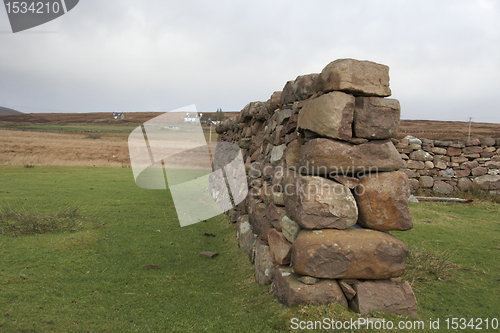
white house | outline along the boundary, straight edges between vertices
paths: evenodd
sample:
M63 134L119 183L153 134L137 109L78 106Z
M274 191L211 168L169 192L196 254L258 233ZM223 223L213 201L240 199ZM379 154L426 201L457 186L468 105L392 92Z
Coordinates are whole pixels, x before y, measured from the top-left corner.
M115 119L125 119L125 114L122 112L113 112L112 114L112 118Z
M202 114L201 112L199 115L195 113L187 113L184 119L184 122L194 123L198 123L200 121Z

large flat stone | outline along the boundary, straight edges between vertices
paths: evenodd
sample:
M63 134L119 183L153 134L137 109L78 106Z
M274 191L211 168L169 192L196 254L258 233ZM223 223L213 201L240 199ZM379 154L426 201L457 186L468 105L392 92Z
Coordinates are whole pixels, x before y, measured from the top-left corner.
M485 175L474 178L474 183L478 184L482 189L489 190L496 190L500 189L500 175Z
M389 87L389 67L384 65L369 61L361 61L353 59L339 59L330 63L325 67L317 78L314 83L314 90L317 92L341 91L353 94L357 96L373 96L386 97L391 95L391 91Z
M326 228L345 229L355 224L358 217L358 212L355 200L349 188L346 186L328 179L316 176L302 176L294 172L290 172L285 177L284 197L285 201L285 206L291 218L300 225L303 229L322 229Z
M400 121L400 104L398 100L394 99L388 99L376 97L356 97L354 112L353 127L354 136L359 138L374 139L387 139L393 137L398 134Z
M376 311L380 311L414 317L417 318L417 301L411 287L407 281L395 279L371 281L356 281L350 284L356 292L355 296L349 302L349 306L356 312L363 316L367 315L371 312Z
M290 267L280 266L276 266L271 269L271 275L272 283L270 289L271 293L277 298L279 302L291 307L300 304L310 304L317 305L335 303L341 304L347 308L347 300L336 280L327 279L319 281L311 285L305 284L298 280L299 276L293 273Z
M390 140L376 140L361 144L355 145L335 140L321 138L310 140L300 148L300 172L312 175L327 175L331 177L338 175L350 175L368 172L383 172L394 171L404 168L405 164L393 144Z
M408 251L406 245L396 238L388 233L367 229L351 229L343 230L326 229L322 230L303 230L292 245L292 263L294 270L297 274L313 276L317 278L340 279L386 279L401 276L405 269L405 261Z
M410 187L408 177L404 172L397 171L395 172L390 172L366 175L360 178L360 181L354 192L354 195L358 206L359 214L358 223L367 228L384 231L395 230L410 230L413 226L408 204L410 193Z
M352 129L353 115L355 100L354 96L339 92L332 92L316 98L306 101L303 107L299 112L298 121L298 129L309 130L323 136L346 141L350 140L352 136Z
M270 229L268 235L268 241L270 249L271 254L275 260L279 265L284 265L290 263L291 253L290 254L291 247L291 243L287 240L283 234L275 229Z

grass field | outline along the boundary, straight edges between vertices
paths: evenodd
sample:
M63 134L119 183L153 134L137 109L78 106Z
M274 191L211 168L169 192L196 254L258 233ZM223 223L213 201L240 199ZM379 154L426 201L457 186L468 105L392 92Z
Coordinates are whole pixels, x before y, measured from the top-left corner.
M130 168L92 167L45 167L0 166L0 205L4 210L49 215L69 207L79 207L80 221L76 229L42 234L17 234L3 230L0 241L0 331L15 332L282 332L289 331L291 319L320 320L325 317L339 319L356 318L355 314L336 305L288 308L279 304L267 291L267 287L254 283L253 267L239 249L234 236L234 228L224 215L184 228L180 228L168 191L145 190L135 186ZM500 206L486 201L469 204L418 203L411 206L415 227L410 231L393 234L408 244L414 253L427 254L409 263L407 279L413 284L419 305L419 319L427 323L430 318L440 318L442 326L445 318L498 318L500 282L500 225L499 218ZM375 313L376 317L396 321L408 319L399 316ZM218 256L211 259L198 255L202 251L219 252Z
M127 127L127 131L120 130L114 131L115 126L97 126L92 125L64 126L41 125L35 130L0 130L0 164L10 165L59 166L102 166L125 167L131 166L128 147L128 135L135 127ZM217 134L213 127L211 136L208 127L203 128L207 143L211 137L212 142L217 141ZM84 128L91 129L101 128L101 132L90 132ZM60 128L59 132L54 132L50 129L55 127Z
M20 130L0 130L0 332L288 332L292 318L315 321L325 318L348 320L358 316L338 305L286 307L280 304L268 292L268 287L255 284L253 267L237 245L234 227L224 215L181 229L168 191L144 190L135 185L131 171L127 145L128 129L108 124L83 124L46 124ZM500 263L500 204L478 199L473 204L426 203L410 204L415 228L406 232L391 232L410 247L405 277L412 285L419 303L419 319L427 326L419 332L436 332L428 328L429 318L440 319L442 329L446 319L459 318L499 318ZM416 320L390 314L374 313L374 317L395 321ZM198 255L202 251L219 252L218 256L211 259ZM346 332L372 332L359 329ZM218 137L212 132L213 142Z
M406 278L413 283L419 303L419 313L425 316L440 317L444 319L448 317L469 318L500 318L500 304L498 297L500 290L500 268L498 264L500 260L500 205L492 202L479 201L469 204L445 203L434 203L424 202L410 205L414 226L412 230L405 232L390 232L402 240L413 250L425 249L447 259L456 265L450 277L443 274L425 273L426 266L420 270L411 268L407 271ZM436 270L446 274L447 270ZM432 268L428 261L427 268Z
M11 209L32 210L45 214L67 207L81 206L81 214L96 220L84 222L82 231L11 237L8 232L0 237L1 264L0 289L0 330L40 332L49 331L65 332L74 331L168 331L172 332L225 331L267 332L274 327L282 326L280 316L286 310L267 294L267 288L254 284L252 268L239 250L234 237L234 229L223 215L186 228L180 228L168 191L143 190L135 185L130 169L114 168L48 167L25 168L14 166L1 166L0 171L0 202ZM198 254L202 251L213 251L220 254L211 260ZM208 238L205 233L216 236Z
M72 166L129 166L130 162L127 143L127 139L128 133L71 133L67 132L59 133L34 132L30 131L20 131L0 130L0 164L21 165L32 165L36 166L47 165Z

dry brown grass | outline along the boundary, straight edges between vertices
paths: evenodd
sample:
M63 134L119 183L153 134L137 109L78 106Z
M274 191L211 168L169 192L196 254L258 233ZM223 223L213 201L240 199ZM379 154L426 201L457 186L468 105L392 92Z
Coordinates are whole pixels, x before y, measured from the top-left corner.
M0 164L14 165L39 166L45 165L62 166L104 166L125 167L130 166L130 162L127 143L127 133L99 133L100 139L94 138L89 138L89 135L84 133L53 133L0 130Z
M408 135L415 136L419 138L423 138L439 140L465 140L468 138L469 122L447 121L413 120L401 120L400 127L400 133L398 138L402 138ZM477 123L473 122L471 128L471 139L478 138L487 137L500 138L500 124L496 123Z
M128 133L62 133L0 130L0 164L33 166L97 166L130 167L130 160L128 146ZM170 167L186 167L188 160L190 167L198 168L207 168L206 156L195 150L185 152L176 156L176 160L171 160ZM173 133L173 140L168 142L168 155L173 155L196 147L190 147L188 138ZM212 132L212 141L217 141L217 134ZM209 133L205 132L205 137L208 142Z

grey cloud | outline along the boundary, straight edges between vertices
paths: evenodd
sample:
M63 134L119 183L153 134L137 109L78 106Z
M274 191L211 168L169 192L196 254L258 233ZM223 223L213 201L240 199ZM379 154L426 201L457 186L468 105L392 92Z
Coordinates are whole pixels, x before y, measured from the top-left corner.
M499 89L500 29L499 8L495 1L319 1L256 1L243 3L232 1L175 1L87 0L79 3L70 13L35 30L58 31L54 34L0 35L0 104L18 105L77 112L97 110L169 110L196 102L199 111L214 111L221 106L225 110L239 110L249 101L267 99L273 91L281 89L287 80L293 79L298 75L319 71L331 60L348 57L376 61L390 66L393 96L400 99L404 117L414 119L428 115L441 119L464 120L473 113L477 117L489 118L495 107L490 97ZM481 110L470 110L480 100ZM437 104L440 112L435 112Z

